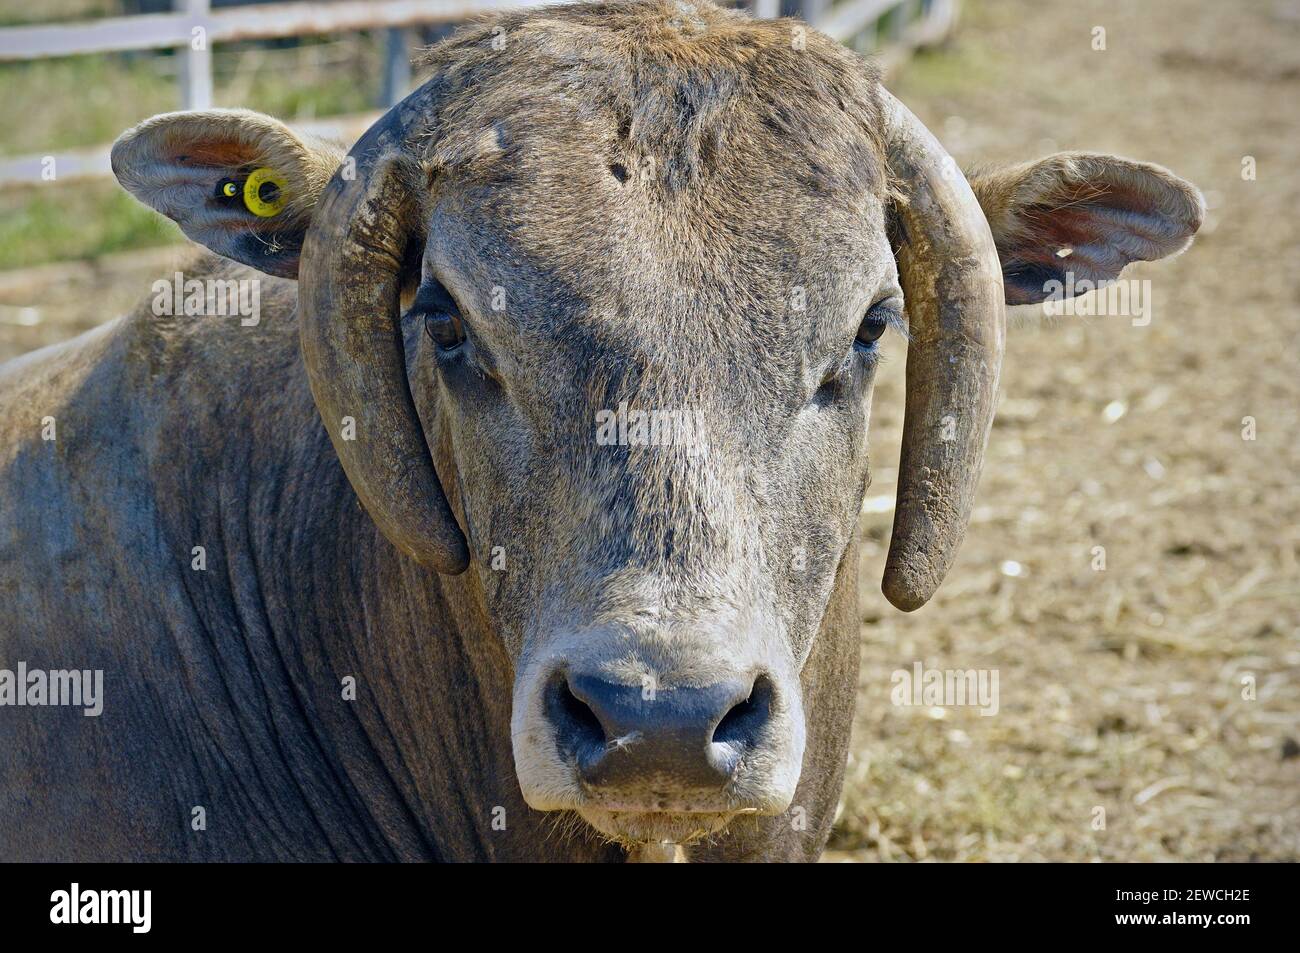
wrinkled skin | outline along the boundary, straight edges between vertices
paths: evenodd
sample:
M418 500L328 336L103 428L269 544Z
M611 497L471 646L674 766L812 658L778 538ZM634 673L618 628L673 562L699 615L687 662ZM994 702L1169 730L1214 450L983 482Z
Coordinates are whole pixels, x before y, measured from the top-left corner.
M0 368L4 428L0 504L0 655L3 665L104 670L104 714L88 719L76 708L0 708L0 855L15 861L612 859L622 856L588 835L562 837L563 819L530 811L523 803L509 745L511 663L458 583L421 568L389 546L357 503L320 423L299 357L292 282L267 280L258 327L241 328L237 319L161 321L146 311ZM207 260L185 270L251 276L252 272ZM58 420L59 440L48 444L37 437L45 413ZM206 547L206 570L191 569L195 545ZM207 830L192 830L194 807L205 808ZM507 830L493 831L493 808L503 809ZM342 700L346 677L356 679L355 701Z
M873 307L902 305L876 76L823 37L796 54L781 25L757 25L710 7L614 5L502 18L517 54L491 53L492 24L469 31L429 57L444 92L421 162L427 181L409 191L421 234L404 256L402 335L408 384L439 479L471 556L468 572L441 575L402 555L368 518L330 445L341 422L316 412L296 338L294 283L266 278L261 326L137 316L0 370L6 428L0 465L0 583L4 590L0 663L104 668L113 691L99 720L57 710L0 709L0 744L19 755L0 765L0 852L16 859L620 859L664 840L684 844L689 859L815 859L828 837L842 778L857 678L856 517L868 479L867 428L877 350L903 347L900 337L854 343ZM160 117L128 135L113 158L123 184L209 246L273 274L292 274L326 169L340 157L253 113ZM973 181L1017 296L1032 297L1063 236L1103 275L1183 248L1200 219L1196 191L1160 168L1103 157L1059 158ZM581 675L652 694L666 710L715 686L738 684L737 708L766 691L765 717L745 738L726 785L704 791L683 761L646 762L603 787L576 768L553 699ZM214 182L240 165L280 167L298 193L286 217L269 224L205 209ZM686 413L690 437L665 446L609 445L598 437L600 414L620 408ZM441 350L432 338L444 312L427 304L439 284L454 301L465 341ZM650 749L650 723L608 742L616 757ZM45 413L64 421L54 447L38 439ZM191 830L192 806L207 805L210 829ZM208 570L191 570L192 546L209 547ZM356 702L339 701L345 676L361 685ZM85 792L111 792L112 805L90 808ZM66 595L51 596L52 566Z

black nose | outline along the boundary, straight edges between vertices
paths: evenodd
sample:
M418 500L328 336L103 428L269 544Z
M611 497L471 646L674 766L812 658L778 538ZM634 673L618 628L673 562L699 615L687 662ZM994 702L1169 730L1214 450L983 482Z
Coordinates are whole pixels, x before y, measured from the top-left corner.
M555 675L547 689L546 708L562 752L573 760L584 784L617 799L623 794L641 803L649 796L667 802L695 793L716 792L729 782L746 752L760 745L762 731L771 714L773 691L771 680L763 674L752 680L722 682L699 688L683 687L652 691L639 686L613 683L595 676L569 673Z

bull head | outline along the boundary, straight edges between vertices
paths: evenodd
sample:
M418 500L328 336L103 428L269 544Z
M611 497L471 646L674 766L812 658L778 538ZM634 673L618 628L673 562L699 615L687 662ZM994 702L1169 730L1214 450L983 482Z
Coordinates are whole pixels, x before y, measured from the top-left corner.
M847 51L818 34L794 51L781 23L757 23L710 6L635 4L515 14L469 31L431 54L437 75L382 118L356 145L320 195L316 153L282 127L258 126L275 148L202 129L250 125L225 113L158 119L125 136L113 153L123 183L217 251L283 274L298 266L301 344L312 392L351 485L383 534L404 554L444 575L430 578L457 606L482 610L515 665L512 743L524 798L538 810L575 810L606 835L634 843L686 839L721 828L739 814L780 814L793 802L812 740L841 759L826 728L805 725L807 664L819 638L839 640L838 659L855 659L856 621L827 623L829 605L854 605L856 520L867 481L866 428L879 334L907 308L906 412L895 524L882 588L893 605L910 612L928 601L951 566L967 525L993 414L1004 339L1004 302L1046 298L1057 236L1069 236L1093 276L1114 277L1127 261L1180 251L1200 221L1199 195L1163 169L1106 157L1063 155L968 183L928 131ZM207 199L227 165L279 161L296 199L281 220L225 219ZM699 431L687 445L597 445L599 415L631 406L685 409ZM497 546L513 561L505 573L489 566ZM855 670L832 674L851 698ZM495 28L513 36L504 53L491 44ZM356 439L344 439L340 421L354 417Z

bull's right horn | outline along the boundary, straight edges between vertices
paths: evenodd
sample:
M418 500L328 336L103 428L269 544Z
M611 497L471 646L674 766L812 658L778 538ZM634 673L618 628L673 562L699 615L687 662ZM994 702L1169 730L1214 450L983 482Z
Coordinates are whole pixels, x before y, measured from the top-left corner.
M434 79L392 109L358 142L321 197L303 247L299 276L300 339L312 391L338 456L363 505L385 536L407 555L443 573L459 573L468 566L469 549L438 479L408 385L398 299L408 243L423 231L422 213L425 182L407 145L430 113ZM344 439L340 422L348 415L356 420L355 439Z
M999 260L987 221L964 176L930 132L897 99L882 89L882 99L888 118L888 159L893 176L901 183L906 199L897 210L901 246L897 254L910 331L906 373L906 406L895 519L882 588L890 603L907 612L920 607L934 594L952 564L968 523L994 410L1005 335L1004 298Z

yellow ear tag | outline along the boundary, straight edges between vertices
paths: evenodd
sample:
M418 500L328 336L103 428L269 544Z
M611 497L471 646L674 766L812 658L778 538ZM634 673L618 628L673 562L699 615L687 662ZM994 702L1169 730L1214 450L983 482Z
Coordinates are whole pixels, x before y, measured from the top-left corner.
M271 168L261 167L254 170L244 182L243 191L244 203L250 212L259 217L273 217L282 211L287 201L287 180Z

